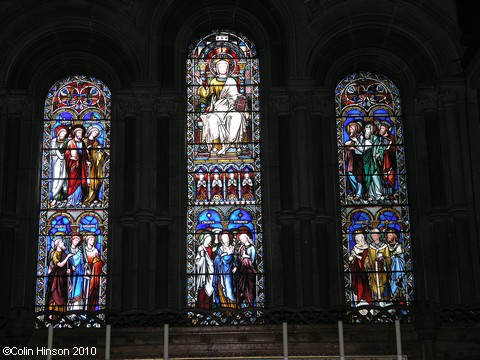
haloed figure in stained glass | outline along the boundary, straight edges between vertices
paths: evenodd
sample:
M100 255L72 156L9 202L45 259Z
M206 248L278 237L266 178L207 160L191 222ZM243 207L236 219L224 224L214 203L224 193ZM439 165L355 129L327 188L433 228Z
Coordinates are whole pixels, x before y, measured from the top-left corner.
M68 265L69 260L73 255L66 252L67 248L63 238L59 236L53 239L51 249L49 253L48 276L48 282L46 302L49 310L65 312L67 310L68 294L68 290L71 285L70 282L70 277L71 271Z
M256 277L255 263L256 257L256 250L252 238L251 232L247 229L244 229L239 232L238 238L240 245L237 255L239 264L238 271L238 300L239 304L245 303L248 306L254 306L255 297Z
M210 232L206 232L199 235L198 241L199 245L197 251L195 259L196 276L195 281L196 295L197 293L196 304L197 307L205 309L209 309L212 307L214 290L213 286L214 262L213 263L214 253L213 245L214 239L214 234Z
M237 307L235 291L236 286L235 285L234 274L236 271L235 247L233 234L227 230L222 230L219 235L221 245L220 246L217 251L217 255L214 261L214 265L215 273L213 285L215 290L216 302L219 307L228 307L235 308Z
M380 144L380 137L377 136L374 131L374 125L370 123L364 126L363 143L357 142L357 148L363 155L364 176L365 182L365 190L368 202L383 199L381 178L382 174L383 155L384 149Z
M86 269L84 254L82 245L83 239L82 235L76 233L71 235L70 240L70 253L73 256L68 260L70 261L71 275L71 285L69 291L69 310L84 310L84 285L85 267Z
M391 259L389 247L383 241L383 235L378 228L372 230L370 235L372 240L369 246L368 253L365 263L365 267L369 272L369 280L372 293L373 299L381 304L390 299L391 292L389 275L391 267Z
M67 206L78 206L83 199L83 196L88 186L87 179L88 169L91 164L88 160L87 146L84 141L84 137L86 130L83 125L76 125L71 128L72 139L68 142L65 154L66 166L66 171L68 175L68 193L67 191L68 199Z
M245 110L242 106L244 96L239 93L237 83L235 79L229 75L232 69L231 64L232 60L228 58L218 58L213 61L213 69L216 73L216 77L210 80L209 85L202 85L202 81L199 76L195 76L195 80L199 85L197 92L200 97L205 98L209 104L208 112L200 116L199 126L201 124L203 128L202 137L202 142L206 143L209 151L223 156L230 148L235 148L238 154L241 152L240 143L246 130L246 114L241 111ZM220 150L215 147L215 143L221 144Z
M105 155L98 138L101 134L102 130L101 126L97 124L93 124L88 127L86 134L86 145L88 157L90 165L88 170L89 176L87 181L88 185L87 195L84 200L84 204L87 206L98 206L100 202L100 188L101 188L104 175L104 170Z
M87 305L89 311L93 311L97 310L99 302L100 277L102 273L102 266L103 264L100 258L98 250L96 246L98 240L96 236L92 234L86 235L86 246L85 251L87 263L86 268L86 273L89 277L88 284L88 289L86 297L86 301Z
M378 134L380 138L383 149L383 157L382 170L383 176L382 180L383 190L384 195L390 200L395 200L395 192L397 165L396 155L395 136L391 133L390 126L389 122L383 121L385 122L381 122Z
M360 231L355 231L354 236L355 244L349 256L349 266L351 273L351 283L352 289L356 297L355 301L360 305L372 304L372 297L367 270L365 266L369 252L369 246L365 238L364 232Z
M348 134L350 139L345 144L345 164L348 180L349 188L353 193L353 200L359 200L363 195L363 173L364 175L363 166L363 161L362 152L357 147L357 145L363 143L364 141L361 131L362 126L356 122L350 122L347 127Z
M69 131L67 126L59 125L54 129L54 137L51 142L51 207L55 206L60 207L65 206L67 197L67 173L65 163L65 154L68 141L67 136Z
M399 241L397 233L392 231L387 233L386 238L391 258L391 265L390 286L392 294L392 299L398 301L405 301L405 291L403 281L404 283L405 276L404 272L405 268L405 261L403 249L401 244Z

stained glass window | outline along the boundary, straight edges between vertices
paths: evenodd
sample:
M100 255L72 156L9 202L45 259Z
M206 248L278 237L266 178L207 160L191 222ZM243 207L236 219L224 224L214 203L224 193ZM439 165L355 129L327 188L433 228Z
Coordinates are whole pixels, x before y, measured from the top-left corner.
M37 269L36 296L35 303L37 312L50 310L62 312L73 310L91 312L105 308L108 228L111 94L109 90L100 80L87 76L78 75L66 77L55 84L49 91L45 101L43 129L43 149L41 175L41 190Z
M340 186L341 218L342 223L344 276L347 302L353 307L368 305L387 306L393 304L401 304L408 305L413 299L413 283L410 226L402 119L399 92L393 83L384 76L365 72L349 75L336 87L336 121Z
M228 31L216 31L191 43L186 66L187 98L187 160L188 182L187 237L187 307L204 309L259 307L264 306L264 282L262 236L259 93L259 62L254 45L243 35Z

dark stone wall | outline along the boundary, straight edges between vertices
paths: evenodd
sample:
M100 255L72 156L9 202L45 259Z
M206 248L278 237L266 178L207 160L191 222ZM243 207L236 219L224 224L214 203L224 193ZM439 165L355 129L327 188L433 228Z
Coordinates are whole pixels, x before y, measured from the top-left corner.
M454 1L333 1L313 0L177 1L9 0L0 2L0 244L3 250L0 265L0 331L16 341L42 343L44 330L32 331L36 267L43 102L50 85L68 74L80 73L100 77L113 92L110 234L108 293L108 308L120 311L140 310L183 309L186 303L185 282L186 177L185 160L185 61L187 45L199 34L223 27L244 33L257 45L261 69L263 216L267 307L316 308L321 309L344 305L343 268L341 250L334 111L334 88L345 75L360 70L383 73L398 86L402 100L411 221L416 304L422 309L406 328L406 353L413 359L459 359L480 356L474 344L478 339L478 319L475 304L480 303L479 168L478 158L480 59L473 48L464 49ZM239 345L229 345L217 355L258 353L250 345L258 337L257 348L277 354L278 329L261 328L201 329L202 337L189 339L191 328L175 328L172 340L177 356L188 354L181 341L204 341L204 347L191 346L192 355L201 355L203 350L228 338ZM330 355L335 354L334 326L320 328L298 325L293 352L305 355L315 352ZM350 324L347 329L350 354L389 354L388 347L372 348L384 336L393 341L379 326ZM118 344L132 344L132 353L154 356L154 347L134 347L139 342L148 342L160 329L141 330L117 328ZM453 322L437 315L440 309L448 309L452 304L460 307ZM11 328L12 321L23 326Z

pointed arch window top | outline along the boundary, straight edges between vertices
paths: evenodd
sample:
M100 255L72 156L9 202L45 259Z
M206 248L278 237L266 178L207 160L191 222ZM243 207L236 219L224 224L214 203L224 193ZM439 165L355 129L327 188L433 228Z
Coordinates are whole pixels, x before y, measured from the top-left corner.
M44 110L44 120L83 120L110 119L111 113L111 92L103 82L96 78L83 75L68 76L58 82L50 89L46 98Z
M378 107L384 108L384 114L391 114L397 116L401 116L400 96L397 88L392 81L383 75L366 72L359 72L348 76L339 83L335 91L336 99L336 116L343 116L346 109L357 108L367 112L376 107L379 112Z
M257 57L256 49L253 43L244 35L226 30L216 30L206 36L200 38L196 41L192 42L188 50L188 58L199 58L213 60L221 58L239 59L240 58L253 58Z

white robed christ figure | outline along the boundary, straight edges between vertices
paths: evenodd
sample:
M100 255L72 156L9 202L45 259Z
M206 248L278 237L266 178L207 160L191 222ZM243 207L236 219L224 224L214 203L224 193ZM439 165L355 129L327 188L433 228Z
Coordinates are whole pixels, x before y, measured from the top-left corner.
M202 132L202 142L206 144L210 152L218 152L218 155L224 155L231 147L236 148L237 153L241 151L240 144L246 129L246 114L237 110L237 105L238 99L242 96L239 92L237 83L234 78L229 76L230 62L225 59L219 59L215 62L214 69L217 76L210 81L209 85L199 86L197 94L206 99L210 98L209 112L201 115L199 125L203 127ZM222 145L220 151L213 145L216 140ZM202 84L201 77L195 76L196 80L198 84Z

